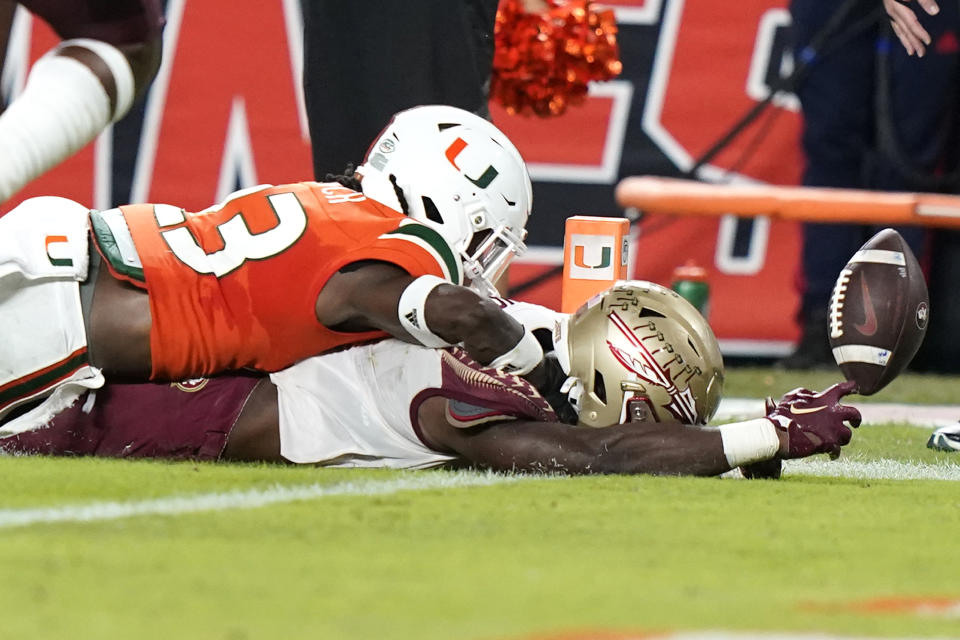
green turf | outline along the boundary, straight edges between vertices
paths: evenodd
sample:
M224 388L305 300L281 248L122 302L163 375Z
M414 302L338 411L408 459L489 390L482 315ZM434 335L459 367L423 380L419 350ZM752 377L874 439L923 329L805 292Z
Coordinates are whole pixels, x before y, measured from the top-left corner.
M759 397L770 396L777 398L788 391L797 387L804 387L820 390L844 379L838 369L831 369L803 372L760 367L729 367L724 387L724 395L730 397ZM874 396L850 396L859 402L887 402L929 404L960 404L960 376L941 376L926 374L906 373L901 375Z
M259 508L174 515L150 515L86 523L36 524L19 528L0 528L0 599L4 611L0 639L319 638L516 639L593 630L624 631L702 629L786 630L893 637L957 637L958 616L858 612L850 606L869 599L896 597L948 597L960 600L960 575L951 548L960 524L960 485L945 481L861 480L788 476L779 481L634 477L537 478L493 486L409 491L380 496L329 496ZM447 475L443 472L354 471L250 465L0 458L0 522L6 510L146 499L282 486L325 485ZM857 460L889 459L960 466L960 454L936 453L923 447L930 430L905 426L869 425L858 432L843 458ZM733 371L730 386L740 388L739 372Z
M844 456L859 459L873 459L882 458L913 462L933 464L952 463L960 464L960 457L957 453L937 451L926 448L926 444L932 430L908 425L880 425L867 425L854 432L853 440L844 450Z
M646 478L541 479L505 486L411 493L372 498L346 496L245 511L137 518L97 524L43 525L2 532L5 577L0 590L6 611L3 638L64 638L80 627L86 637L180 638L341 638L496 638L568 629L753 628L805 629L895 635L944 635L956 627L956 621L851 614L833 609L838 604L880 596L960 594L960 571L943 557L944 532L960 528L960 506L953 482L851 481L797 478L774 482ZM224 475L191 465L160 465L178 487L192 484L197 491L220 487ZM114 468L126 478L130 495L144 479L156 476L153 465L137 464ZM295 479L281 470L262 468L246 470L261 479ZM82 473L84 464L71 462L67 470ZM89 477L74 483L100 489ZM323 471L308 479L327 481Z

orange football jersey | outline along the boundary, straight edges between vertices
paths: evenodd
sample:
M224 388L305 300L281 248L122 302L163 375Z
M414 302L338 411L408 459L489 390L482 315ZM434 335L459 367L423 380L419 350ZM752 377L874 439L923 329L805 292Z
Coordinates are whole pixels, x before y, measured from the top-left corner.
M342 333L325 328L315 317L315 304L322 287L335 272L347 264L367 259L393 263L414 276L433 274L460 285L462 278L461 264L438 232L337 183L308 183L256 187L232 194L225 202L194 214L170 205L142 204L91 214L94 238L112 273L145 288L150 296L152 369L153 379L180 379L245 368L275 372L311 355L385 336L383 332ZM118 221L129 230L140 266L122 258L123 239L117 235Z

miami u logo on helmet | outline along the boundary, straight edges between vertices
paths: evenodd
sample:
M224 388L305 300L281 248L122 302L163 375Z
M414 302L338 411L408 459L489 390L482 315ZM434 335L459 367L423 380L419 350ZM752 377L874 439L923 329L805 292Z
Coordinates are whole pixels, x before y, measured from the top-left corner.
M460 154L468 145L462 138L458 137L446 150L445 155L449 162L471 182L482 189L487 188L492 181L497 177L498 172L492 165L488 165L479 178L473 178L466 174L456 163L456 159Z

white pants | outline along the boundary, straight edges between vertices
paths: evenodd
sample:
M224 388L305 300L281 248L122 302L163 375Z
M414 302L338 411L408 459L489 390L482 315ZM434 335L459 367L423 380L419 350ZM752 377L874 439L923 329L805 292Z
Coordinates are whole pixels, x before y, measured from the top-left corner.
M30 401L45 398L44 402L25 413L0 425L0 438L42 426L57 413L72 404L84 390L102 386L104 382L101 372L89 365L84 324L79 294L79 284L87 275L88 228L87 209L78 204L61 198L35 198L27 201L0 219L0 423L13 408Z

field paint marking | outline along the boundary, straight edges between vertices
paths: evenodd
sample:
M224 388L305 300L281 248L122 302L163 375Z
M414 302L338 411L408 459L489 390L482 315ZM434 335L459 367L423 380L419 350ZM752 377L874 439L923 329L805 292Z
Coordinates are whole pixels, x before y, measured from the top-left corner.
M868 461L845 459L841 457L839 460L811 459L784 461L783 475L798 475L860 479L923 480L935 480L960 481L960 464L936 464L917 462L908 462L886 459Z
M840 635L821 632L804 633L800 632L724 631L686 631L662 633L658 632L644 632L588 631L567 633L561 632L555 635L539 635L529 636L528 640L882 640L875 637ZM884 640L920 640L914 637L891 637Z
M701 632L693 631L691 632L678 632L665 635L637 636L638 640L642 638L649 640L794 640L881 640L877 638L861 636L851 636L825 633L757 632L725 631L707 631ZM887 640L919 640L913 637L887 638Z
M889 422L902 423L924 428L936 428L956 423L960 420L960 405L922 405L891 403L867 403L849 402L862 412L865 427L872 423ZM724 398L721 402L714 418L717 422L754 418L764 414L764 403L763 399L738 398Z
M383 481L347 482L330 485L316 484L272 487L267 489L204 493L125 502L109 501L84 504L20 509L0 509L0 529L20 527L41 523L84 522L111 520L147 515L176 515L199 512L257 508L269 505L309 500L331 496L353 495L360 496L388 495L403 491L416 491L436 489L488 486L547 476L529 476L461 471L452 473L430 474L419 472L395 479Z
M529 479L544 479L551 476L513 475L462 471L442 474L412 473L403 477L385 481L347 482L330 485L316 484L272 487L268 489L205 493L126 502L110 501L73 505L18 509L0 509L0 530L45 523L105 521L147 515L176 515L201 512L256 508L276 504L310 500L324 497L348 495L364 496L387 495L403 491L489 486ZM945 464L911 463L892 460L862 461L841 459L834 461L808 459L784 462L784 474L863 479L886 479L899 480L924 479L960 481L960 465Z

